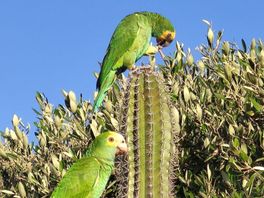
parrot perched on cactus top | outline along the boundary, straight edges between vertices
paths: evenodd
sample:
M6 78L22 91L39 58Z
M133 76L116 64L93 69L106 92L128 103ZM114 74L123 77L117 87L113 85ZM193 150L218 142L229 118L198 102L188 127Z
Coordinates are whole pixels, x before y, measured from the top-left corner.
M115 157L117 154L121 154L127 152L127 145L123 136L115 132L107 131L97 136L90 146L86 153L86 156L80 159L73 164L66 173L50 197L55 198L99 198L103 192L111 174L113 170Z
M173 26L169 20L162 16L156 13L148 12L136 12L125 17L119 24L115 30L110 41L106 54L101 65L101 69L97 83L98 94L95 100L94 105L94 111L97 112L102 103L107 92L114 82L118 74L123 72L127 69L133 69L136 61L143 56L153 52L147 50L153 48L150 44L151 37L155 37L159 48L166 47L172 42L175 37L175 30Z

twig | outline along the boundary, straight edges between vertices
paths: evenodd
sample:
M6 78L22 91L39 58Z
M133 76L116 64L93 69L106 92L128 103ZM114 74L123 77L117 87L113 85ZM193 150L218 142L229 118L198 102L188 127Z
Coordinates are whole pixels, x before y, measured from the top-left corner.
M165 56L161 49L158 50L161 56L161 57L163 60L166 66L169 67L169 65L167 61L165 60Z

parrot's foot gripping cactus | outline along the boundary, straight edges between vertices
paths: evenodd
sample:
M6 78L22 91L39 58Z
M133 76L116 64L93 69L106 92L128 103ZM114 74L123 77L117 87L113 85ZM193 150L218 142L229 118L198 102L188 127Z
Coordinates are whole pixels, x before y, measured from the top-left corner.
M163 81L163 77L149 67L143 67L131 73L129 79L124 95L123 103L121 107L120 118L121 125L120 130L127 139L128 145L128 155L117 162L117 166L118 192L117 197L126 197L130 198L135 197L173 197L173 185L175 178L175 174L177 166L177 137L178 132L175 126L175 120L173 106L172 106Z

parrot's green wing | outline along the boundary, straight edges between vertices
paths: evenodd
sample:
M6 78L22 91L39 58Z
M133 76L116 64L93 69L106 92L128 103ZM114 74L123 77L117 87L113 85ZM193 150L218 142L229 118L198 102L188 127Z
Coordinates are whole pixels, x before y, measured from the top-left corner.
M147 17L137 14L133 14L123 19L117 27L111 39L105 56L103 61L99 77L97 83L97 88L101 88L104 82L111 70L115 70L121 69L125 70L127 66L133 66L131 65L126 65L126 62L133 64L144 54L147 48L151 38L151 27L148 23Z
M103 191L108 180L110 175L111 175L112 167L101 163L99 160L94 157L84 157L73 164L71 168L67 172L53 193L51 197L54 198L69 198L73 197L84 198L84 197L91 198L99 198Z

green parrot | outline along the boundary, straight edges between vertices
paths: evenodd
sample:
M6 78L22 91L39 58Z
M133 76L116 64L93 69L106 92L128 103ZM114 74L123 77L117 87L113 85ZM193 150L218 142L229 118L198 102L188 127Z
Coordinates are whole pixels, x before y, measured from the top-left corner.
M62 179L50 197L55 198L99 198L103 192L111 174L113 170L115 157L118 154L122 154L127 152L127 145L124 138L121 134L111 131L107 131L97 136L91 144L86 152L86 156L78 160L71 166Z
M112 36L105 56L101 65L101 69L97 83L98 94L95 100L94 105L94 111L97 112L102 103L107 92L114 82L117 75L123 72L127 69L131 69L135 67L134 63L144 55L153 54L153 46L150 46L151 37L155 37L157 42L158 48L166 47L172 42L175 37L175 30L173 26L169 20L162 16L156 13L148 12L136 12L125 17L119 24L115 30Z

